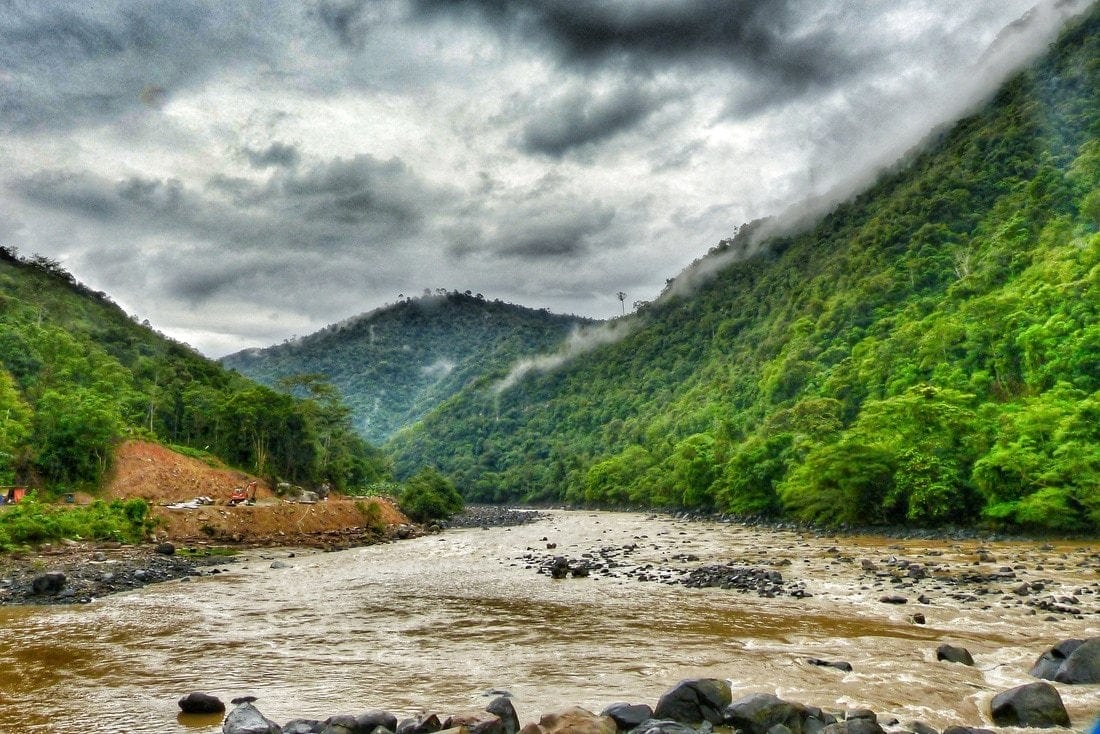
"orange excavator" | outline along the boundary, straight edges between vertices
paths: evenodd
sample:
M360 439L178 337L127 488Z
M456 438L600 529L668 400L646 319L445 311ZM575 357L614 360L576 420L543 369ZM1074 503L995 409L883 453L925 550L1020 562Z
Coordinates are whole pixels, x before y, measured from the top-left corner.
M251 481L247 488L239 487L234 489L227 503L230 506L235 506L242 503L255 504L257 481Z

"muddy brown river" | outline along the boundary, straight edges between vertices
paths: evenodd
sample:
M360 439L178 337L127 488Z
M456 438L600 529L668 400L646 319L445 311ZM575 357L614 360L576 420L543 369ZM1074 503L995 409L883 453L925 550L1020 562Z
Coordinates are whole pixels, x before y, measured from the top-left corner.
M0 732L217 732L221 720L178 718L177 697L196 689L226 699L251 693L265 715L277 721L382 708L404 717L425 709L447 712L484 707L492 690L508 690L524 723L543 713L575 704L597 711L615 701L653 703L679 679L704 676L730 679L735 696L762 691L833 711L866 707L906 723L917 718L941 729L949 725L989 726L988 702L998 692L1033 680L1026 673L1040 652L1063 638L1100 636L1100 548L1083 544L830 538L634 514L572 511L521 527L466 530L336 553L277 551L226 566L231 572L185 582L169 582L77 607L0 608ZM662 582L709 563L736 563L776 569L788 584L800 583L811 597L765 597L717 588L696 589ZM612 574L555 580L536 572L537 560L555 554L573 558L636 545ZM1076 729L1082 732L1100 712L1100 686L1057 685ZM944 642L968 647L977 664L973 667L936 661L935 648ZM849 662L852 672L810 665L807 658ZM905 574L905 561L923 564L930 577L916 581ZM1012 591L1023 582L1042 584L1042 591L1023 596ZM1008 570L1004 579L976 582L961 578ZM906 596L905 605L881 603L884 594ZM1077 614L1034 607L1045 600ZM289 568L271 568L272 556L284 560Z

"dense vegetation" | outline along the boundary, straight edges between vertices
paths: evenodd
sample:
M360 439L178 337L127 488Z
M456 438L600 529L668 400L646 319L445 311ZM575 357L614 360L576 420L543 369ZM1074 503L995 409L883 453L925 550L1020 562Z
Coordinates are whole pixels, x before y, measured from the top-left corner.
M1011 79L988 104L944 133L862 195L841 205L806 233L768 240L756 255L726 268L687 298L670 294L635 314L630 336L501 390L502 369L487 375L391 442L400 473L431 462L452 478L468 497L483 500L523 499L704 508L743 514L781 514L824 524L963 524L986 522L1060 531L1100 531L1100 9L1095 9L1040 61Z
M68 508L41 503L33 493L18 504L0 513L0 551L8 551L30 545L66 538L138 542L143 540L152 526L146 502L140 499L116 500L109 503L97 500L86 506Z
M413 423L486 370L507 366L520 357L552 349L584 320L484 299L480 294L438 291L416 298L405 298L393 305L329 327L308 337L265 349L247 350L224 358L221 363L267 385L280 386L280 381L297 375L324 374L352 410L354 425L369 442L382 443L400 428Z
M351 429L348 411L317 381L304 386L319 400L298 399L257 384L224 369L190 349L137 324L103 294L89 291L47 257L20 258L11 250L0 248L0 484L25 483L57 491L95 487L110 466L113 448L120 438L139 436L206 451L239 468L304 484L329 483L337 488L370 483L386 472L384 460Z
M428 522L434 520L447 520L464 508L464 501L455 486L434 468L425 467L407 480L404 484L398 498L400 509L410 518L418 522Z

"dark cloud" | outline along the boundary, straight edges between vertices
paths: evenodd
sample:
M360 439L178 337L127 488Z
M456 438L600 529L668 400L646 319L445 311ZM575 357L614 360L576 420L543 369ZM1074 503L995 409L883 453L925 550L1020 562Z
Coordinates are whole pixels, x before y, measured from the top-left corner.
M500 201L496 210L473 209L467 213L467 224L458 232L452 232L451 254L460 258L472 255L511 258L531 261L568 260L583 257L611 226L615 218L615 210L597 201L583 202L561 192L540 192L519 201ZM495 226L486 231L485 222L494 222Z
M263 149L257 149L245 146L242 151L252 168L260 169L277 166L292 168L298 164L301 156L296 146L285 144L277 141Z
M522 133L522 148L528 152L560 158L573 149L601 142L637 126L664 103L664 97L649 93L643 88L624 88L607 95L599 95L587 90L578 90L543 105L537 105Z
M668 64L705 65L731 65L751 77L768 83L772 104L782 104L814 88L828 88L865 71L868 60L825 23L805 25L806 5L786 0L614 0L414 0L422 15L476 11L496 31L531 42L549 42L564 63L590 68L607 67L637 70L665 69Z
M368 0L347 0L340 2L329 0L322 0L312 9L312 13L328 31L332 33L342 45L349 48L358 49L362 47L369 28L366 11Z
M13 181L9 188L25 199L48 210L67 212L95 220L104 221L117 218L120 210L120 203L115 189L96 176L65 171L50 170L36 173Z

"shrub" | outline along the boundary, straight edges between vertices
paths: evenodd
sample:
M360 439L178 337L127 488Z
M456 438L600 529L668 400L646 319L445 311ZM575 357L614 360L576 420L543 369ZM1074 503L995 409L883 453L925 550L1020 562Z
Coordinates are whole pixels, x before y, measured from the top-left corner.
M416 522L427 522L433 520L444 520L461 511L464 505L462 498L453 484L433 468L424 468L406 482L399 499L399 506L404 513Z

